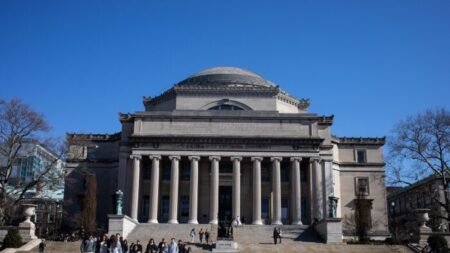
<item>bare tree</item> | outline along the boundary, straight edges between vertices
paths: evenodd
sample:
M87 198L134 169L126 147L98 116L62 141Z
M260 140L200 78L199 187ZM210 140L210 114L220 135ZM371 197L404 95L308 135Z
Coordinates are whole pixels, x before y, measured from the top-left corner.
M61 147L56 145L54 141L45 140L39 137L44 133L48 132L49 127L42 114L35 111L29 106L18 99L4 100L0 99L0 224L4 224L8 222L12 211L16 207L18 202L24 198L26 192L37 187L42 187L57 182L56 178L61 176L61 172L55 171L56 165L60 160L63 153ZM32 179L17 185L12 190L12 187L8 187L13 169L24 155L26 143L40 144L53 151L50 161L38 171L34 175Z
M389 182L392 184L408 184L429 175L435 175L440 181L443 187L444 199L434 198L445 211L444 219L450 221L450 202L448 189L450 184L450 172L449 168L450 156L450 112L445 108L440 108L435 110L428 110L415 116L411 116L398 123L393 131L393 135L388 143L390 150L388 167L389 169Z
M83 199L82 218L81 216L82 222L82 226L90 233L95 231L96 225L96 213L97 199L96 201L97 190L96 177L95 173L91 173L86 176L85 181L85 186L86 190Z

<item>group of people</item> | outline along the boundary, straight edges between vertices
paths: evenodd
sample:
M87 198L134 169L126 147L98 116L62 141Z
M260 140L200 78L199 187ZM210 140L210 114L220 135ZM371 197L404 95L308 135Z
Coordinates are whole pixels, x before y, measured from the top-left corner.
M204 231L201 227L198 233L200 243L202 244L204 240L207 243L205 244L209 244L210 240L210 234L207 229L205 230ZM191 244L195 242L196 233L195 228L192 228L189 234Z
M171 238L170 243L167 243L164 238L157 245L152 237L149 241L145 248L142 245L139 240L135 242L128 244L128 241L123 239L120 234L112 235L109 238L106 234L101 237L94 238L96 237L90 235L82 241L80 248L80 253L190 253L192 252L191 248L186 246L181 240L175 241L175 238Z
M273 234L274 245L275 244L277 244L277 241L280 245L282 241L281 239L281 236L282 232L280 227L278 228L274 227Z

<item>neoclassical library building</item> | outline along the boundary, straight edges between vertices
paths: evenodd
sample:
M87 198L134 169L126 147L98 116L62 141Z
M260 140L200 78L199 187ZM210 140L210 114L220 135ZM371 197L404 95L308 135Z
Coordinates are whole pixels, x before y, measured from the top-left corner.
M292 97L277 85L250 71L233 67L214 67L194 74L179 82L161 94L143 98L143 110L132 113L119 113L122 130L114 134L68 134L69 149L64 206L68 225L80 217L86 172L95 172L97 181L97 220L100 227L107 227L108 215L116 212L116 191L123 191L123 213L140 223L165 223L216 224L223 220L239 219L243 224L267 225L272 224L301 224L308 225L329 218L342 218L342 228L344 236L351 236L351 226L346 224L354 224L356 218L369 226L369 236L382 238L388 234L383 152L384 138L340 137L332 135L333 117L309 112L310 99Z

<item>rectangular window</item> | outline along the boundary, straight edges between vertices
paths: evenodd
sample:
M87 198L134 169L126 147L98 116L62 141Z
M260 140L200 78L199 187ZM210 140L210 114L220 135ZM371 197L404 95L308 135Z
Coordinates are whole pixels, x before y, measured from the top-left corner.
M219 168L219 172L222 173L232 173L233 171L233 166L232 162L228 161L222 161L224 162L220 162Z
M265 222L265 224L270 224L270 199L268 198L262 198L261 205L261 216L262 218Z
M190 164L186 162L181 162L180 165L181 168L179 169L181 170L180 175L180 179L183 181L189 181L190 179Z
M142 219L144 222L147 221L149 213L149 207L150 201L149 196L143 196L142 201L143 205L142 203L142 211L141 215Z
M281 216L283 224L286 224L288 221L288 217L289 203L288 198L282 198L281 201Z
M281 178L281 182L289 182L289 174L288 165L283 163L282 164L282 165L280 169Z
M162 222L166 222L168 221L169 213L169 205L170 201L169 196L162 196L161 203L161 208Z
M307 207L307 201L306 197L301 197L301 219L303 224L306 224L307 220L307 215L308 215L307 211L309 207L308 205Z
M270 167L268 163L265 163L261 165L261 181L264 182L270 182L270 169L269 169Z
M180 201L180 220L181 222L185 222L188 220L189 216L189 196L181 196Z
M357 178L356 183L356 194L360 196L370 195L369 194L369 179L366 177L359 177L361 178Z
M171 177L171 161L165 160L163 160L162 163L162 180L165 180L170 181Z
M366 150L357 150L357 163L365 163L367 162L366 157Z
M307 178L306 169L302 169L301 167L300 172L300 176L301 182L307 182Z
M151 180L151 166L147 166L143 168L143 179L146 180Z

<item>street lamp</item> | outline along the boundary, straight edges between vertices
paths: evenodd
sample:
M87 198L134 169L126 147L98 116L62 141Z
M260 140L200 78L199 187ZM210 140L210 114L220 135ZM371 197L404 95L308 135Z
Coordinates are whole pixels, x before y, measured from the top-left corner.
M395 217L396 219L395 214L396 216L395 211L395 203L393 200L391 203L392 211L391 210L392 221L392 226L394 239L397 239L397 233L396 228Z

